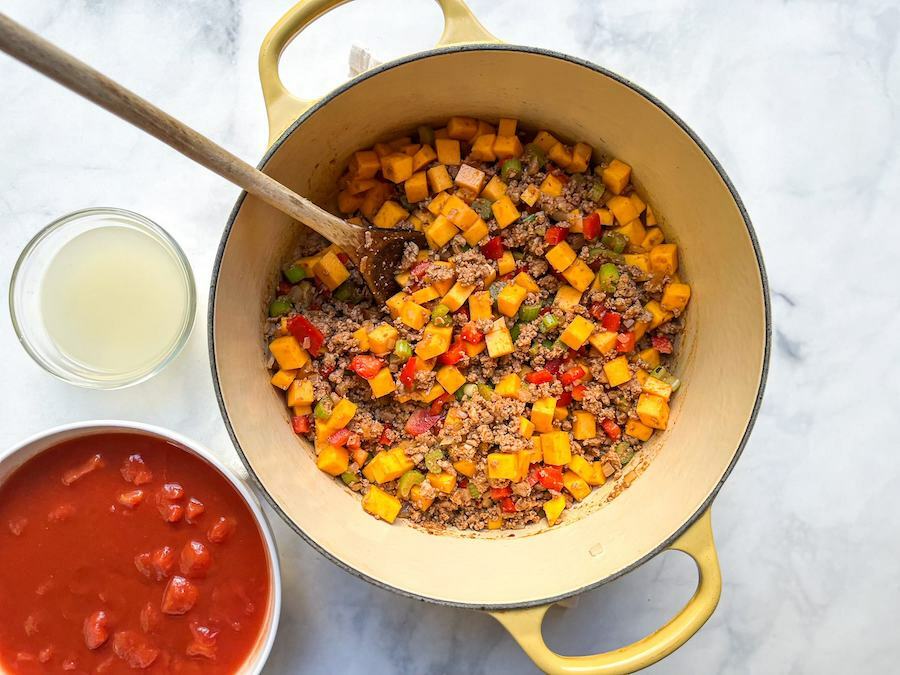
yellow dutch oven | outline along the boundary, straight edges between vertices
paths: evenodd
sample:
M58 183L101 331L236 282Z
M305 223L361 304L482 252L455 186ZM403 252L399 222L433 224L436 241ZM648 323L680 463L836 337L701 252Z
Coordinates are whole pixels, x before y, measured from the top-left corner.
M763 391L769 351L769 304L762 260L748 216L724 171L692 131L659 101L624 78L588 62L546 50L502 44L482 27L460 0L439 0L446 23L437 48L384 64L357 77L316 102L291 96L278 77L278 61L285 47L306 25L345 0L308 0L293 7L267 35L260 52L260 74L269 117L271 146L258 167L288 186L329 209L334 207L337 181L353 151L406 132L425 122L440 125L451 115L518 118L524 127L550 129L566 138L582 140L633 165L638 189L651 197L667 235L681 246L684 275L694 288L678 369L684 386L674 401L668 431L658 434L636 458L627 482L606 483L552 528L539 525L525 531L431 534L403 522L390 526L364 513L356 496L315 469L313 450L292 432L283 398L269 385L262 329L266 304L280 266L302 232L297 223L244 193L238 201L223 236L212 278L209 325L212 370L222 413L239 454L275 509L307 542L347 571L400 594L443 604L488 611L505 626L540 669L555 673L626 673L648 666L676 650L712 615L720 595L721 581L708 508L746 443ZM693 558L700 572L696 594L669 623L639 642L607 653L569 658L550 651L541 636L542 619L551 604L617 578L665 549L681 550ZM577 92L563 100L548 90Z

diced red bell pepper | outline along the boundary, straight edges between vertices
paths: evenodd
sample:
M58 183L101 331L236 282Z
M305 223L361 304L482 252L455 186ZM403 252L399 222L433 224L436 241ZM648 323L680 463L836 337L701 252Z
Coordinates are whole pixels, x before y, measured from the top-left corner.
M446 352L438 356L439 363L443 365L453 365L461 361L465 353L465 348L461 339L457 339Z
M292 287L290 283L284 280L280 280L277 287L278 293L280 295L285 295L289 293Z
M548 371L554 375L558 373L563 363L564 359L559 357L555 357L546 361L545 367Z
M572 393L568 391L564 391L563 393L558 396L556 402L556 406L562 408L567 407L572 401Z
M461 339L471 344L478 344L484 340L484 336L476 327L474 323L471 322L464 325L460 334Z
M553 226L548 228L545 234L545 241L547 244L554 245L558 244L564 240L569 232L568 228L557 226Z
M489 492L490 496L493 500L498 501L504 498L512 495L512 491L510 487L506 486L501 488L490 488Z
M554 379L552 373L545 368L538 371L529 372L525 376L526 381L532 384L540 384L550 382Z
M618 334L616 344L617 351L623 353L628 353L634 350L636 342L636 334L632 331L621 333Z
M379 444L384 445L388 445L391 443L394 436L394 432L392 426L386 423L383 426L383 431L379 438Z
M621 324L621 315L616 312L608 311L603 316L601 320L601 325L606 331L617 332Z
M591 241L597 239L600 235L602 231L602 227L599 216L596 212L593 212L582 219L583 235L586 240Z
M440 419L440 415L432 415L428 409L421 408L415 411L408 419L403 429L411 436L417 436L430 430Z
M359 450L361 447L361 436L356 433L351 433L347 440L346 447L351 450Z
M537 471L538 480L542 486L548 489L559 491L563 489L563 475L561 467L551 466L542 466Z
M332 433L328 438L328 443L336 446L343 447L348 443L351 433L348 428L341 428Z
M366 355L360 355L353 357L348 368L365 379L370 379L376 376L384 366L384 362L380 359L374 356Z
M307 338L309 342L309 351L314 356L318 356L324 341L324 335L318 328L307 319L300 314L288 320L287 327L289 331L302 345Z
M602 320L606 313L606 310L602 303L594 302L591 306L589 311L594 318L598 320Z
M332 364L328 365L323 364L318 370L318 372L323 379L327 379L336 369L336 365Z
M586 374L586 370L580 366L576 366L567 370L559 376L559 378L562 384L567 386L582 378Z
M498 260L503 256L505 249L501 236L495 236L488 240L481 248L482 254L486 257L493 260Z
M502 511L506 513L516 513L516 505L510 497L504 497L500 502L500 506Z
M399 378L401 382L407 389L411 389L413 385L416 371L417 369L417 357L412 356L405 363L399 374Z
M601 421L601 426L606 435L613 440L618 440L621 435L621 428L611 419L608 418Z
M536 465L531 465L531 469L527 479L528 484L533 487L539 480L538 473L541 468Z
M295 434L309 433L311 426L310 417L306 414L301 416L293 416L291 419L292 428Z
M410 270L411 276L417 279L421 279L425 277L431 265L431 261L424 260L416 263Z
M586 390L586 385L580 384L573 387L572 392L572 398L576 401L583 401Z
M652 347L656 349L662 354L673 354L673 345L672 341L668 336L660 335L653 335L651 338Z
M444 405L452 398L452 395L445 393L440 396L433 401L430 406L429 411L431 415L439 415L443 409Z

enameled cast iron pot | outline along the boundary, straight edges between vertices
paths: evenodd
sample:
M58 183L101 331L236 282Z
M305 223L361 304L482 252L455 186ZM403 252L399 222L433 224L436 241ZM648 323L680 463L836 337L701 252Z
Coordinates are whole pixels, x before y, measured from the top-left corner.
M404 595L455 606L487 610L505 626L539 667L548 672L621 673L645 667L677 649L709 619L719 599L721 579L711 533L709 506L746 443L762 394L769 350L769 308L763 264L749 219L724 171L692 131L658 100L619 76L590 63L545 50L501 44L484 29L460 0L439 0L446 24L438 48L378 66L317 101L305 101L288 94L278 75L278 60L285 47L307 24L345 0L305 0L288 12L266 37L260 53L260 73L270 122L271 146L258 167L328 209L334 206L337 181L353 151L407 132L422 123L442 124L450 115L518 118L524 128L548 128L570 140L582 140L633 165L639 191L651 196L655 211L663 217L663 230L682 248L683 273L694 289L678 369L684 387L675 398L668 431L657 434L636 460L637 478L628 489L609 483L572 511L560 525L523 531L433 535L403 523L388 525L367 515L350 492L315 469L313 451L292 432L283 398L269 383L262 328L266 304L281 263L301 234L298 224L252 197L242 194L226 227L212 277L209 323L212 370L221 409L238 452L274 507L307 542L349 572ZM542 618L552 603L612 580L668 548L685 551L700 569L698 591L677 616L654 634L630 646L603 654L566 658L551 651L540 636ZM552 92L577 92L565 98Z

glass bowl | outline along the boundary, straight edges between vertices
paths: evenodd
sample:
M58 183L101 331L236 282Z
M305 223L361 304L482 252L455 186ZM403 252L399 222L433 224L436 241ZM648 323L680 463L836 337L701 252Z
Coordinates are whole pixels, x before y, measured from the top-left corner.
M98 389L114 389L126 387L147 380L161 370L178 355L190 336L196 312L196 292L192 269L183 251L172 237L160 226L137 213L115 208L92 208L75 212L57 219L33 237L21 253L13 270L9 291L9 304L12 322L19 340L25 349L40 366L59 379L83 387ZM42 290L46 272L58 253L78 236L98 228L111 227L125 228L148 237L161 253L173 263L177 278L171 281L176 285L176 293L183 294L183 314L174 324L177 328L171 338L165 337L166 344L151 358L137 367L101 368L72 357L58 345L49 332L44 316ZM115 312L110 310L110 321L115 321Z

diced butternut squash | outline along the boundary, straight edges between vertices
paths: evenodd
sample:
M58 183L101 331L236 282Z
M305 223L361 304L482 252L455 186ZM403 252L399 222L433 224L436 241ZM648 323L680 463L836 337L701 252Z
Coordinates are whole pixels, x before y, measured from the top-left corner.
M355 152L350 161L349 166L349 171L355 178L364 179L369 179L374 177L381 168L379 157L374 151L367 150Z
M400 291L387 300L385 304L389 311L392 318L398 318L404 302L411 297L407 293Z
M653 433L653 429L637 419L630 419L626 422L625 433L628 435L643 441L649 440Z
M535 430L535 425L528 419L520 415L519 420L519 432L522 437L526 439L530 439L533 435ZM542 451L541 456L542 458Z
M469 357L473 357L478 355L483 352L486 348L486 344L483 340L480 342L474 344L463 340L463 346L464 350Z
M533 142L536 145L546 152L548 152L558 141L552 134L545 130L541 130L537 134Z
M376 486L371 485L363 498L362 503L363 509L368 513L376 517L389 523L393 523L399 513L402 506L400 500Z
M464 284L457 281L447 294L442 298L442 304L446 305L451 311L457 311L466 301L475 289L475 285Z
M605 186L617 195L621 194L630 182L631 174L631 167L617 159L613 159L607 167L601 172L601 179Z
M500 313L508 317L514 317L518 311L528 292L525 288L516 284L507 284L500 292L497 299L498 309Z
M494 480L506 479L509 480L517 480L519 473L516 454L512 453L489 453L486 462L488 478Z
M423 171L418 171L411 176L404 184L404 190L406 195L407 201L413 204L428 198L429 193L427 181L427 174Z
M440 192L434 196L427 206L428 211L435 216L441 214L444 205L450 197L450 194L446 192Z
M543 508L549 525L551 526L555 525L566 506L566 498L562 495L557 495L550 499L543 504Z
M583 440L595 438L597 436L596 425L596 419L594 415L589 412L581 410L574 411L574 418L572 430L575 440Z
M639 250L642 243L645 237L646 233L645 229L639 218L637 218L613 230L626 237L630 246L630 250Z
M471 460L460 460L452 463L452 465L458 473L470 478L474 476L477 468L475 462Z
M378 227L384 229L390 229L395 228L398 223L409 216L409 212L396 202L389 200L384 202L376 214L373 219L373 224Z
M591 487L582 478L572 471L565 471L563 477L563 482L566 489L576 500L580 501L587 497L591 491Z
M583 292L589 288L595 276L593 270L582 260L576 259L571 265L562 272L564 278L578 291Z
M415 330L421 330L430 319L431 313L427 308L421 306L408 299L401 308L400 320L406 325Z
M451 394L457 391L466 381L466 376L461 373L454 365L445 365L439 369L436 375L437 380L447 393Z
M496 128L491 124L483 120L478 120L478 131L476 137L487 134L496 134Z
M381 356L388 353L393 350L398 338L398 333L397 329L387 323L382 323L374 329L368 335L369 345L373 354Z
M387 143L383 143L379 142L374 144L373 149L374 151L379 158L382 158L392 153L395 150Z
M677 244L661 244L653 247L650 251L650 263L651 269L655 274L664 275L674 275L677 271L678 267Z
M639 215L643 213L646 208L646 204L635 191L628 196L634 206Z
M447 190L453 187L453 182L445 165L440 164L429 168L426 172L427 178L432 192L437 193Z
M644 280L650 277L650 268L649 255L645 253L641 253L639 254L626 254L623 256L625 264L632 266L640 270L640 274L635 277L639 280Z
M671 283L666 286L660 303L663 309L671 311L678 311L680 312L684 310L691 296L691 289L688 284L680 283Z
M346 190L353 195L359 195L378 185L378 181L372 178L366 179L356 178L349 181Z
M492 203L491 208L493 214L501 230L514 222L520 217L520 213L507 195L504 195Z
M656 349L651 347L638 353L638 358L646 362L651 369L659 366L661 361L660 352Z
M509 330L506 325L504 319L500 318L495 321L491 329L485 336L485 340L489 356L492 358L498 358L509 354L514 351L514 345Z
M327 421L328 428L332 431L346 427L356 413L358 406L347 398L342 398L335 405L330 416Z
M645 222L648 227L653 226L658 224L658 222L654 212L648 203L646 207ZM656 243L661 243L660 241Z
M424 512L430 507L434 499L432 496L425 496L419 485L415 485L410 492L410 502L420 511Z
M511 251L506 250L498 261L497 259L498 271L501 276L515 271L517 263Z
M576 474L590 486L598 486L605 484L605 477L600 462L590 462L578 455L573 455L567 467Z
M533 206L540 199L541 191L536 185L530 184L523 191L520 196L520 199L529 206Z
M568 464L572 457L570 440L567 432L561 431L550 431L541 435L541 443L544 463L557 466L563 466Z
M560 142L558 142L548 150L548 156L550 160L557 164L560 168L567 169L571 163L573 158L572 153L572 149L568 146Z
M330 251L319 259L313 270L316 277L320 281L330 290L334 290L349 278L349 272L334 252Z
M662 430L666 429L669 415L669 407L667 401L661 397L652 394L642 393L638 400L636 411L642 423L649 427Z
M285 370L293 370L300 369L308 363L310 358L308 353L292 335L277 338L269 343L269 349L278 364L280 369Z
M372 391L373 398L379 398L396 391L396 384L389 369L384 367L374 377L368 380L370 386Z
M551 248L545 255L546 259L557 272L563 272L578 258L576 253L567 242L562 241Z
M614 219L611 212L606 208L599 208L596 212L600 219L601 225L606 226L610 226L614 224Z
M470 317L472 321L484 320L493 318L492 309L493 302L489 292L484 291L473 293L468 300Z
M459 231L457 227L444 215L438 215L432 223L425 228L425 234L431 246L436 249L440 248L447 244Z
M430 285L422 288L416 291L409 296L409 300L418 304L422 304L438 298L442 295L434 285Z
M652 319L649 325L649 330L653 330L664 323L669 321L674 317L671 313L664 310L659 302L651 299L643 308L652 315Z
M664 243L664 235L659 227L650 227L646 230L646 234L641 244L641 248L648 251L660 244Z
M404 136L393 139L387 143L394 151L401 150L412 143L412 138L408 136Z
M552 431L553 418L556 407L556 399L553 397L544 397L536 400L532 405L531 415L530 419L535 426L536 431L543 433Z
M450 494L456 489L456 477L454 474L447 472L443 472L439 474L435 474L429 473L427 477L428 482L437 490L445 494Z
M449 349L452 338L452 326L440 327L430 324L423 330L423 336L416 347L416 353L420 358L428 360L436 357L445 352Z
M510 373L502 378L497 384L495 388L495 394L501 396L509 398L518 398L521 388L521 379L517 373Z
M455 139L435 139L437 158L440 163L446 165L459 165L461 161L460 141Z
M497 128L497 136L515 136L518 120L510 118L500 118Z
M624 224L632 221L639 217L634 205L628 197L616 195L610 198L607 203L607 207L613 214L616 220L620 224Z
M310 405L315 401L313 384L310 380L306 379L301 380L295 379L288 388L286 398L287 405L291 407L302 405Z
M575 144L572 153L572 159L567 169L573 173L581 173L587 171L592 153L592 147L585 143L579 142Z
M469 191L473 195L478 195L482 190L485 184L486 176L484 172L467 164L462 164L453 182L462 189Z
M474 138L478 131L478 122L475 118L460 116L456 116L449 119L447 125L447 133L450 139L455 139L468 141Z
M477 246L482 240L488 236L489 229L486 223L479 217L470 227L463 232L463 236L464 238L470 246Z
M589 338L590 344L602 354L606 355L610 354L616 350L617 338L617 333L614 331L601 331L592 334Z
M608 382L611 387L616 387L630 380L632 376L627 358L623 355L616 358L604 364L603 368Z
M438 139L445 138L443 139L449 138L448 132L446 127L441 128L434 130L434 138Z
M563 186L562 181L553 174L548 174L541 183L539 187L540 192L549 197L556 197L561 195Z
M442 206L441 214L445 216L459 228L463 230L468 229L478 218L477 213L464 201L458 195L451 195Z
M378 185L365 192L362 204L359 209L370 222L391 193L391 187L386 183L379 182Z
M481 196L491 201L496 201L505 194L508 186L501 180L499 176L495 175L490 179L485 187L482 191Z
M338 195L337 200L337 204L339 212L346 214L352 213L360 209L364 202L364 195L355 195L346 190L342 190Z
M318 449L318 455L316 461L316 465L320 470L333 476L337 476L347 471L349 464L349 451L345 448L327 443Z
M594 329L594 323L580 316L576 316L559 337L562 342L572 349L580 349L583 344L587 341Z
M413 160L411 156L401 152L395 152L381 158L381 166L384 177L395 184L404 182L412 176L413 170Z
M523 146L517 136L502 136L498 135L494 140L493 150L498 160L520 157L524 151Z
M669 384L653 376L649 376L642 384L642 391L646 393L656 395L668 402L672 394L672 386Z
M422 145L419 149L413 156L412 171L418 171L423 168L436 159L437 155L433 148L429 145Z
M272 385L286 391L295 380L298 370L291 370L279 369L272 377L270 381Z
M470 153L470 157L475 160L492 162L496 160L496 156L493 150L493 145L495 138L495 134L485 134L479 136L474 139Z
M561 285L554 299L554 304L564 310L571 310L580 303L582 292L568 285Z

